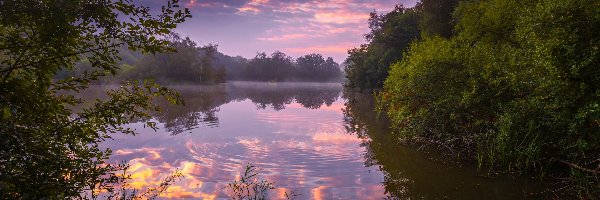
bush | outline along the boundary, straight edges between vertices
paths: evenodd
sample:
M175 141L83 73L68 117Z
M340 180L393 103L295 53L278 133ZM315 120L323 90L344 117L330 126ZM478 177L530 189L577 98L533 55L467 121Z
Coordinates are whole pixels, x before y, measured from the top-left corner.
M599 42L600 23L599 2L588 0L535 0L527 1L505 0L486 1L467 1L460 3L455 13L457 35L449 39L430 37L411 45L403 60L391 66L390 73L379 96L381 108L386 109L402 139L421 137L432 138L472 149L481 163L514 172L542 171L556 163L580 172L588 171L589 183L598 183L597 173L600 160L600 114L598 109L600 89ZM599 185L589 184L596 188L579 194L581 198L589 198L598 194Z

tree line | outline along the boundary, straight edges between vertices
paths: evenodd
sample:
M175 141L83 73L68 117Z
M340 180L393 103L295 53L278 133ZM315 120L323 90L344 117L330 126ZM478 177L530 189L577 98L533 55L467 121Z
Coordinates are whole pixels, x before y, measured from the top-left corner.
M390 117L398 139L405 141L432 140L466 154L481 164L495 170L521 173L552 174L571 177L560 186L569 195L584 199L592 199L599 196L600 150L600 97L600 33L600 2L591 0L505 0L471 1L422 0L413 8L396 7L392 12L385 14L372 13L369 22L372 31L366 35L367 43L349 51L346 70L348 87L380 90L378 107Z
M331 57L325 58L320 54L312 53L294 59L284 53L279 51L276 51L269 56L265 52L259 53L253 58L247 61L246 65L240 65L238 69L234 69L239 72L231 79L235 80L258 81L301 81L324 82L336 82L340 81L342 77L339 65Z
M258 53L253 59L247 59L240 56L232 57L218 51L218 45L212 44L201 46L187 37L182 37L178 34L172 33L165 38L169 43L174 52L154 53L142 53L130 50L126 47L121 47L118 56L122 59L118 61L119 73L114 76L104 77L95 83L116 83L129 80L137 80L142 81L148 79L163 84L217 84L231 80L256 81L269 82L294 81L317 82L339 82L342 78L340 66L330 57L325 58L320 54L312 53L294 59L282 52L276 51L269 56L265 53ZM65 69L57 73L55 78L59 79L88 73L95 70L90 60L84 59L77 63L73 69Z
M203 46L199 46L188 37L183 38L177 34L172 34L168 39L175 50L175 53L166 53L148 54L144 55L134 64L132 68L125 71L120 79L127 80L137 80L152 79L159 83L185 83L212 84L225 82L226 76L226 71L224 65L216 65L215 61L215 56L218 46L211 44Z

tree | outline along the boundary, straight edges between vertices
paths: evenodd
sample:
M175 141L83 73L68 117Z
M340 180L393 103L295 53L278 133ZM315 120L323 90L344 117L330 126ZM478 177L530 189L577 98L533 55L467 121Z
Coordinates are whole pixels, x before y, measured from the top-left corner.
M328 57L325 62L324 67L326 76L325 79L330 81L332 80L336 80L336 81L341 79L341 75L340 64L339 64L332 59L334 58Z
M284 53L279 51L275 51L275 52L271 54L271 59L272 63L271 63L275 70L270 73L275 73L274 76L274 80L278 81L282 81L288 79L290 79L294 72L293 62L292 58L288 56Z
M269 58L266 53L262 52L257 54L254 58L250 60L244 70L245 80L266 81L283 81L290 80L295 71L292 58L288 56L284 53L279 51L275 51Z
M364 36L368 43L348 51L349 56L346 60L347 65L345 69L347 81L346 86L348 87L368 90L381 88L385 79L388 75L389 66L402 58L402 54L413 40L419 39L420 31L418 24L419 16L417 11L413 8L405 8L400 5L396 5L394 10L384 15L377 14L376 12L372 12L368 22L371 32Z
M168 83L198 83L202 84L219 83L224 82L225 71L216 66L214 61L218 45L210 44L200 47L188 37L183 38L177 34L171 34L167 37L176 53L169 52L152 54L147 54L138 61L128 73L124 75L125 79L130 78L141 80L147 79L151 79L163 84Z
M135 82L108 92L109 100L96 100L93 106L75 114L70 108L83 102L70 94L87 88L89 83L101 77L116 74L119 70L119 50L123 47L148 53L170 52L166 38L176 26L190 16L188 9L179 9L178 0L169 0L158 15L152 15L149 8L135 5L128 0L98 1L77 0L59 1L10 0L0 2L0 109L1 113L0 128L0 178L0 199L50 199L79 197L84 190L94 191L99 188L111 189L110 184L120 180L113 174L124 166L106 164L104 160L110 156L111 151L100 149L97 143L111 138L112 133L134 134L133 130L120 126L133 120L148 117L146 111L159 109L150 102L154 97L163 96L175 103L180 101L175 92L148 82ZM75 76L59 79L53 79L58 72L65 69L72 69L82 60L88 61L93 70ZM149 127L155 127L153 123L148 122Z
M339 65L329 57L326 61L321 54L309 54L298 58L295 63L291 57L280 51L276 51L269 56L265 53L259 53L252 59L248 63L245 67L241 76L243 80L264 81L317 81L321 82L328 81L338 81L340 77L340 73Z
M318 73L323 71L323 66L325 63L325 61L321 54L317 54L313 53L314 54L310 54L302 56L298 58L297 59L297 65L298 75L300 79L304 79L315 80L321 79L321 75L322 77L324 75Z
M598 1L588 0L491 0L487 1L465 1L460 3L455 11L456 34L449 38L434 36L412 44L402 61L392 65L383 91L380 95L380 106L386 109L401 138L407 140L418 138L432 139L470 151L480 164L513 172L535 171L545 175L548 168L561 169L560 175L571 176L571 182L562 189L570 190L579 199L592 199L599 196L600 132L600 64L600 18Z
M419 25L422 32L425 36L429 36L438 35L447 38L451 37L453 32L454 24L453 20L452 15L455 9L458 4L458 0L421 0L415 7L420 14Z
M296 62L298 74L297 75L298 79L304 80L315 81L327 81L336 80L340 75L339 65L329 56L326 61L321 54L314 54L308 54L297 58Z

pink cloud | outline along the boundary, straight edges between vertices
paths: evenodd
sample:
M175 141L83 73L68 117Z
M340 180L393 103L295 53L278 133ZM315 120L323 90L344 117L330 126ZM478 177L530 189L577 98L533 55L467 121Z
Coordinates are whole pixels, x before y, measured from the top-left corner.
M261 12L261 8L266 6L269 2L269 0L252 0L245 5L239 8L238 9L238 14L246 14L250 13L253 14L257 14Z
M287 51L295 53L316 52L323 53L346 53L348 49L352 48L352 47L357 45L353 43L352 43L339 43L341 44L323 45L318 45L302 47L298 47L286 48L285 51Z
M369 17L369 12L375 10L382 13L392 10L396 4L403 4L407 6L413 6L417 0L372 0L368 1L360 0L294 0L286 1L264 0L228 1L212 0L186 0L187 6L195 9L197 17L189 21L197 21L205 26L182 25L194 40L221 44L221 49L224 53L232 55L241 55L245 57L253 57L257 51L262 52L272 52L278 50L290 50L295 52L285 52L293 56L316 52L309 52L316 49L324 53L332 52L336 54L324 56L333 56L336 61L341 62L347 55L347 49L357 46L365 41L363 35L369 31L367 21ZM345 44L343 48L340 44Z
M341 11L335 11L331 12L329 11L325 11L319 12L314 15L314 19L316 22L325 23L347 24L350 23L359 23L363 22L363 23L367 21L369 17L369 13L360 12L356 12L340 10Z
M369 17L369 12L375 10L391 10L397 2L359 2L352 0L328 0L324 1L293 2L289 3L262 1L258 2L252 1L246 5L259 6L269 9L278 16L286 16L272 20L279 25L265 31L255 39L259 41L275 43L282 43L299 42L309 39L321 39L313 42L336 42L335 44L329 43L316 45L305 47L289 47L284 49L293 53L311 53L315 51L338 53L346 53L348 49L358 45L364 41L363 34L369 31L367 25L367 21ZM343 44L340 44L340 38L344 38Z
M267 41L282 41L296 39L300 39L310 37L309 35L305 34L285 34L285 35L269 37L263 37L257 38L258 40Z
M190 0L187 4L186 2L186 7L191 8L197 8L195 7L206 8L222 7L226 6L226 5L219 2L200 2L197 0Z

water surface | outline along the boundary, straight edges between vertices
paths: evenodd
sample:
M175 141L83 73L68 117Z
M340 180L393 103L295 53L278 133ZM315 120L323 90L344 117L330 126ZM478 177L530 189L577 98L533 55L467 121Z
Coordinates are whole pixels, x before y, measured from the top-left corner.
M385 198L440 199L518 199L533 198L527 193L538 190L535 182L527 179L504 177L490 179L480 175L474 166L450 164L436 161L421 150L397 145L390 133L386 118L374 114L372 96L348 92L343 92L340 84L284 83L261 83L237 82L213 86L174 86L186 100L186 106L171 106L164 104L164 112L154 114L153 120L159 123L160 130L156 132L144 128L142 123L129 124L141 133L135 136L125 135L116 135L114 140L104 142L103 146L114 150L110 162L126 161L130 164L134 187L147 187L160 183L161 179L176 169L180 169L185 177L169 188L162 198L227 199L224 186L238 177L246 163L252 163L258 167L261 177L276 184L278 188L271 192L270 199L282 199L285 192L293 191L300 195L297 199L381 199Z

